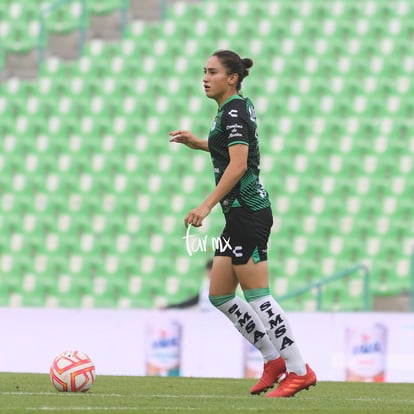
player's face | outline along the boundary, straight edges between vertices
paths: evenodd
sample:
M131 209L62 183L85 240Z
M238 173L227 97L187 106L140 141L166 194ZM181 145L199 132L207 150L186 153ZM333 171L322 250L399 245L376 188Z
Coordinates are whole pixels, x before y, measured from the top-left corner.
M236 92L236 87L237 75L235 74L229 75L224 67L216 56L211 56L208 60L204 69L203 85L206 96L216 100L220 106L225 100Z

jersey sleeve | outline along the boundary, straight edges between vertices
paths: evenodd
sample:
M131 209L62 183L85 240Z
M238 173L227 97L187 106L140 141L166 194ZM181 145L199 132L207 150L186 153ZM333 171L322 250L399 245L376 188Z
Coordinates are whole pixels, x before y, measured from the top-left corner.
M246 109L246 102L242 99L236 99L232 101L224 108L222 118L222 129L224 132L225 137L227 141L227 145L230 146L237 144L249 145L249 128L248 115Z

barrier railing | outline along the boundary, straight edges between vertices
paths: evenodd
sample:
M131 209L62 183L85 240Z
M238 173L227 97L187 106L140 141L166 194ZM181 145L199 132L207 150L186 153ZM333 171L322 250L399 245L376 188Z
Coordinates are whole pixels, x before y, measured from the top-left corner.
M307 285L302 288L297 289L285 295L277 297L278 301L286 300L303 294L311 290L316 289L317 291L317 311L322 310L323 294L322 288L326 285L335 281L343 278L357 271L362 271L364 280L363 291L363 307L365 311L371 310L370 278L369 270L364 264L359 264L342 271L338 272L328 277L318 280Z
M54 11L76 0L57 0L49 5L43 6L39 13L39 28L40 26L38 41L38 68L40 68L44 60L45 51L46 35L47 32L46 27L46 22L49 15ZM84 47L86 29L85 25L86 17L86 0L80 0L81 8L81 12L79 18L79 55L81 55Z
M79 24L78 28L79 32L79 56L81 56L83 52L85 44L87 27L86 21L87 15L87 4L86 0L56 0L55 2L43 7L39 13L39 24L38 47L38 67L40 68L44 60L47 31L46 27L47 19L52 12L62 7L64 7L70 3L76 1L80 3L81 7L79 18ZM127 23L127 16L128 0L119 0L119 9L121 14L120 19L120 25L121 37L124 37Z

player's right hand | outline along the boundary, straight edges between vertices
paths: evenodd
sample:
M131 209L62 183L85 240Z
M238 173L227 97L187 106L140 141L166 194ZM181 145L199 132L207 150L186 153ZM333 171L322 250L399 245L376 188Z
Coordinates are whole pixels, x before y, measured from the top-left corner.
M195 136L191 131L181 130L177 130L169 132L170 139L169 142L174 142L181 143L189 147L190 148L194 149L198 148L197 144L198 140Z

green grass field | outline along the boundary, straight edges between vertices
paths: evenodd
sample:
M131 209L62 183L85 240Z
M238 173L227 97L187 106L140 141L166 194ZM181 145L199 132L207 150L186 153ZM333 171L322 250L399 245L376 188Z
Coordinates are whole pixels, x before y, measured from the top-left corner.
M54 390L46 374L22 374L0 373L0 413L20 414L27 413L143 413L210 413L227 414L256 412L261 413L357 413L361 414L370 413L414 413L414 384L394 384L327 382L319 383L308 391L304 390L293 398L287 399L268 399L263 396L251 396L248 391L254 380L238 379L163 378L159 377L99 376L91 390L85 394L67 393L60 393Z

